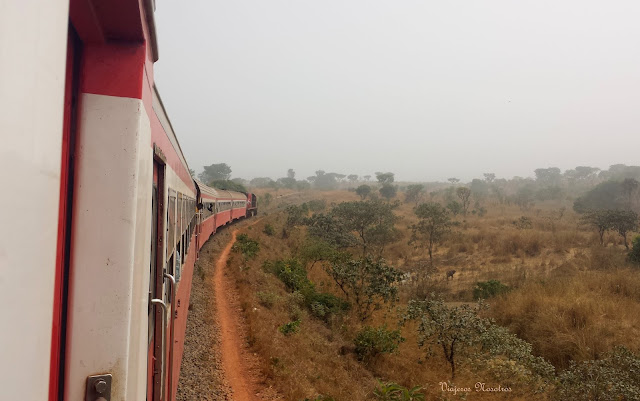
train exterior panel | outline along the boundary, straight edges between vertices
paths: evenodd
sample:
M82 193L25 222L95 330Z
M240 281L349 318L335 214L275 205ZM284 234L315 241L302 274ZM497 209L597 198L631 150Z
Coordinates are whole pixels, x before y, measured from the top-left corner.
M3 38L19 31L24 33L19 41L10 41L0 69L1 88L10 88L0 95L2 110L10 110L8 136L0 160L4 172L20 166L25 176L2 175L2 188L17 196L2 197L2 221L7 223L0 246L0 263L6 291L1 294L13 329L0 331L2 394L9 399L88 400L99 399L89 382L94 375L111 374L111 400L175 400L183 349L193 271L200 247L222 226L251 214L252 194L217 190L193 180L175 132L153 80L153 65L158 57L153 16L154 0L114 0L97 6L90 0L36 0L29 2L14 2L0 14L0 32Z

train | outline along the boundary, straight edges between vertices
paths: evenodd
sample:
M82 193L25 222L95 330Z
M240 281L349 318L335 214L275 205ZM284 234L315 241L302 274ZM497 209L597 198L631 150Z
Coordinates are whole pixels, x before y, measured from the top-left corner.
M99 401L173 401L176 397L194 266L204 243L223 226L258 213L256 194L215 189L193 178L154 80L154 63L159 59L154 0L8 0L0 8L0 104L2 143L0 150L0 222L0 295L4 315L0 332L0 400Z

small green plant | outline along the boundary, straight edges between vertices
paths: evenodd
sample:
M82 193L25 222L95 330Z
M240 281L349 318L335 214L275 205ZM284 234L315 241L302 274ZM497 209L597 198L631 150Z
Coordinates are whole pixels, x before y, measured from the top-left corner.
M268 236L272 236L275 234L275 230L274 228L271 224L267 224L264 226L263 233L266 234Z
M300 401L335 401L335 399L333 397L325 395L319 395L312 399L308 398Z
M247 234L239 234L236 239L236 241L231 250L237 253L241 253L245 260L253 259L257 254L259 250L259 243L255 240L249 238Z
M356 354L359 360L366 363L373 360L383 353L391 353L396 351L400 343L404 341L400 334L400 330L388 330L386 326L375 328L370 326L366 326L358 332L354 341Z
M485 282L477 282L473 292L474 299L487 299L499 295L504 294L510 291L510 287L504 284L497 280L490 280Z
M261 305L269 309L273 307L276 302L278 298L276 294L272 292L267 292L261 291L256 293L256 295L260 304Z
M418 386L412 388L408 388L395 383L383 383L379 381L378 388L373 391L374 395L378 401L425 401L425 395L421 392L422 388Z
M525 229L529 229L533 228L533 224L531 219L530 218L525 216L521 216L518 220L514 221L513 224L516 228L523 230Z
M637 266L640 266L640 236L636 236L633 240L632 245L632 247L628 255L628 258L631 263Z
M279 331L283 334L286 335L290 335L298 332L301 321L299 320L294 320L296 321L289 322L284 324L279 327Z

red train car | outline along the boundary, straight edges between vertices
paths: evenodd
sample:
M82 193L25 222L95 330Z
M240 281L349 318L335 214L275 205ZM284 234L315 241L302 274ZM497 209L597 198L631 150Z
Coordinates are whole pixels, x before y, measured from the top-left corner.
M221 226L257 212L255 195L213 189L194 181L154 82L152 69L157 58L153 0L112 0L104 3L87 0L34 0L10 2L0 14L0 35L3 39L3 56L0 62L0 108L3 112L0 184L6 196L0 197L0 265L3 288L0 300L7 307L0 332L0 375L3 379L2 400L175 400L180 367L193 269L200 247Z

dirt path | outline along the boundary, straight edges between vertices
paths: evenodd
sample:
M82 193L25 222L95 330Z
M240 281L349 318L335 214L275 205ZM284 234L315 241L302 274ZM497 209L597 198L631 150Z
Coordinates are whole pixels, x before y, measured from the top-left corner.
M252 361L251 355L246 348L244 340L244 330L242 329L241 312L235 296L235 288L230 277L226 273L228 256L236 239L237 230L233 230L231 239L220 255L216 264L214 280L214 289L216 296L216 311L220 330L222 363L226 378L232 390L234 401L259 401L257 381L256 372L251 367L255 361Z

